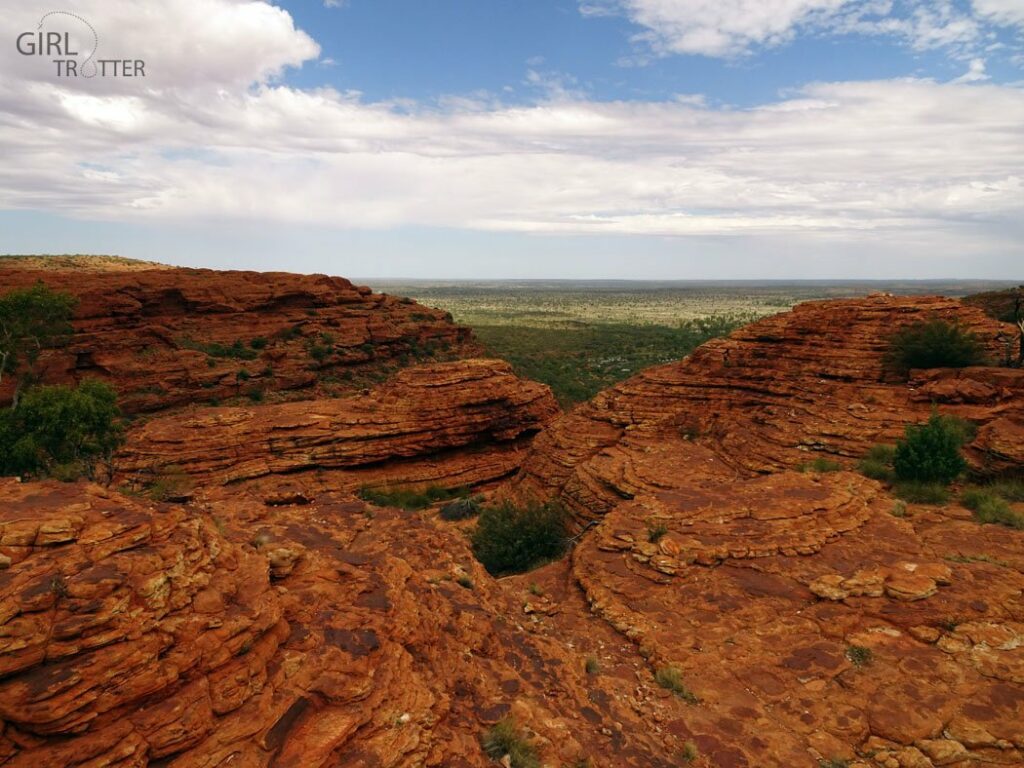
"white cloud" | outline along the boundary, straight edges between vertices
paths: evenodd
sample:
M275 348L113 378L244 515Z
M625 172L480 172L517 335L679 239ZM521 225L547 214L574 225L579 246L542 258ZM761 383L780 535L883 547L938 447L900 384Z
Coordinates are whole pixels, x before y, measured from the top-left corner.
M256 221L364 228L422 225L493 231L723 236L750 233L783 233L790 237L894 235L937 237L965 222L1001 224L1024 216L1024 90L1007 86L910 80L814 84L758 109L711 108L693 93L668 102L594 102L536 76L537 84L548 88L546 101L532 106L507 106L485 97L446 100L440 107L366 102L357 94L289 88L273 80L282 68L318 60L319 48L282 13L261 3L220 0L181 0L149 17L125 3L123 21L106 25L97 0L91 16L106 32L103 45L144 54L154 79L109 83L57 79L0 50L0 66L19 75L0 79L0 207L62 211L85 218L139 222ZM167 41L166 24L200 16L200 10L239 21L226 46L193 42L185 53Z
M1000 24L1011 25L1024 25L1024 2L1020 0L973 0L973 6L976 12L980 16L986 17Z
M582 5L583 13L606 13L616 10L622 11L635 23L647 29L641 37L660 53L699 54L710 56L732 56L743 52L756 45L775 45L789 40L797 27L834 12L853 0L614 0L608 5Z
M984 59L976 58L970 61L968 71L953 81L955 83L964 83L979 82L990 79L986 72L986 65Z
M986 25L1024 24L1024 2L1020 0L974 0L972 9L963 9L951 0L581 0L580 9L584 15L622 14L644 30L635 37L657 55L688 54L730 58L746 54L758 49L787 43L800 33L815 34L826 33L885 35L901 40L916 50L947 48L962 57L970 57L986 40ZM643 55L625 61L643 63Z

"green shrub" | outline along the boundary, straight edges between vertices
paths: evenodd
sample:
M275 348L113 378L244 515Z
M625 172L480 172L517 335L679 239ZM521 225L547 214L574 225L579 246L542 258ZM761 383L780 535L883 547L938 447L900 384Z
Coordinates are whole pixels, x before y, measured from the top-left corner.
M659 522L660 523L653 523L648 525L648 542L653 544L658 542L669 530L667 526L663 523Z
M938 319L915 322L903 328L891 337L885 360L888 368L902 375L907 375L911 369L944 368L958 368L986 363L984 347L977 336L957 322Z
M600 663L595 657L591 656L585 660L585 666L584 666L586 674L593 676L600 673Z
M481 514L471 539L474 555L493 576L526 571L560 556L567 548L568 518L564 509L558 504L530 504L524 507L516 507L508 502L498 506L485 509Z
M261 350L265 348L268 344L268 340L264 337L255 337L250 342L250 347L255 350Z
M963 422L944 417L934 411L926 424L908 426L905 431L905 437L897 444L893 460L893 468L897 480L927 483L939 483L948 484L958 477L967 467L960 450L966 436Z
M66 480L80 476L93 477L96 463L102 460L109 461L123 442L123 430L115 392L109 385L94 379L86 379L78 387L54 386L33 387L25 391L17 408L0 412L0 474L54 475Z
M846 648L846 657L857 667L861 667L869 665L873 659L873 653L871 649L863 646L852 645Z
M687 741L680 752L679 759L685 764L691 763L699 757L699 750L693 741Z
M802 464L798 466L798 471L803 472L807 472L826 473L840 471L844 469L842 464L833 460L823 457L818 457L813 460Z
M975 487L965 490L961 497L961 503L973 512L976 519L982 523L995 523L1018 529L1024 529L1024 515L1014 511L1006 500L992 487L982 488Z
M512 768L540 768L541 763L536 749L520 732L514 720L507 716L493 726L484 737L482 743L484 751L489 757L495 760L502 760L507 755Z
M667 666L657 670L655 674L655 680L659 686L670 691L680 698L689 703L697 703L698 699L695 694L686 687L683 681L681 672L678 668L671 666Z
M431 485L424 488L393 488L386 486L379 488L364 486L358 493L359 497L365 501L383 507L394 507L409 511L423 509L437 502L456 498L467 493L464 488L449 489L436 485Z
M883 482L890 483L896 478L892 467L895 454L895 446L883 444L877 444L871 448L858 464L859 471L867 477Z
M1017 478L1013 478L995 481L985 486L994 493L1011 502L1024 502L1024 480Z
M906 502L936 505L943 505L949 502L950 495L949 490L945 485L938 483L927 483L909 481L896 483L892 492L900 499Z
M468 498L461 498L444 505L439 512L439 516L446 521L457 521L469 519L475 517L481 513L481 505L478 497L470 497Z

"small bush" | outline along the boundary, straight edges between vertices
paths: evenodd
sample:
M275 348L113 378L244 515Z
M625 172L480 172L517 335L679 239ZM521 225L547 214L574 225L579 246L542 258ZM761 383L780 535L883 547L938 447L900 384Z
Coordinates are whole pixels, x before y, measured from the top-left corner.
M558 557L565 551L567 544L568 522L565 510L557 504L531 504L524 507L516 507L508 502L499 506L487 508L481 514L471 540L474 554L490 573L495 576L526 571Z
M840 471L844 469L842 464L833 460L822 457L818 457L813 460L802 464L797 467L800 472L807 472L826 473Z
M988 489L1010 502L1024 502L1024 480L1017 478L994 481L986 486Z
M989 488L971 488L965 491L961 498L961 503L973 512L976 519L982 523L993 523L1024 530L1024 515L1014 511L1006 500L993 489Z
M905 327L891 337L885 363L892 371L906 376L911 369L944 368L959 368L986 363L984 347L978 337L958 323L937 319L917 322Z
M591 656L586 659L585 664L585 670L587 674L592 676L600 673L600 665L598 661L595 657Z
M473 590L475 587L474 583L470 577L465 575L460 575L456 580L457 584L462 587L469 590Z
M898 481L949 484L968 468L960 450L966 436L962 422L944 417L934 412L925 424L908 426L905 431L905 437L897 444L893 460L893 468Z
M446 521L459 521L469 519L475 517L481 513L481 505L478 497L470 497L468 498L461 498L444 505L439 512L439 516Z
M536 749L520 732L514 720L506 717L493 726L482 740L482 746L487 756L495 760L501 760L507 755L512 768L540 768L541 763Z
M679 755L681 761L685 764L691 763L699 757L699 750L693 741L686 741Z
M819 768L850 768L850 761L836 757L832 758L827 760L823 759L819 759Z
M906 516L907 510L905 502L901 500L897 500L894 504L891 512L892 516L899 518L903 518Z
M871 649L863 646L850 645L846 650L846 656L852 664L857 667L861 667L869 665L873 659L873 653Z
M675 667L669 666L658 669L655 674L655 680L659 686L670 691L680 698L689 703L697 703L698 699L695 694L688 689L684 684L680 670Z
M255 350L261 350L265 348L268 344L268 340L264 337L255 337L250 342L250 347Z
M665 523L660 523L648 524L648 539L649 543L657 543L669 530Z
M883 482L890 483L894 481L895 474L892 466L895 454L895 446L879 444L871 448L858 464L859 471L869 478Z
M437 502L455 498L465 493L465 489L449 489L436 485L431 485L424 488L393 488L385 486L381 488L363 487L358 494L361 499L381 507L394 507L409 511L423 509Z
M900 499L906 502L923 504L942 505L948 503L950 496L948 488L944 485L936 483L924 483L912 482L899 482L893 488L893 493Z

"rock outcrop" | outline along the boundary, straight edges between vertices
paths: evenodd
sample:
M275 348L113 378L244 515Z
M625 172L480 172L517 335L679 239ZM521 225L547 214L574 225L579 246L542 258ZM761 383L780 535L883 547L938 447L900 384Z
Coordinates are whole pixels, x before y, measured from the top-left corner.
M648 369L571 411L538 437L517 481L516 493L544 497L559 496L585 520L640 492L683 487L705 477L726 479L791 469L820 457L852 463L876 443L894 442L907 424L925 420L933 406L983 425L1005 418L1005 427L978 430L982 436L970 452L981 469L984 440L1002 443L1024 411L1024 376L1019 370L981 367L948 371L914 371L909 384L893 380L882 363L888 338L899 325L930 317L955 318L980 336L994 362L998 360L1008 327L953 299L879 297L800 304L792 311L760 320L723 339L708 342L683 361Z
M479 351L468 329L454 324L446 313L401 298L377 293L338 277L184 269L97 271L16 268L0 262L0 283L5 289L42 282L79 298L74 320L75 334L66 347L47 353L42 362L42 376L46 382L71 382L89 375L106 379L118 389L122 408L128 413L151 412L190 404L236 398L256 400L280 394L309 397L356 391L418 361L453 359L471 356ZM10 399L12 384L8 376L0 390L0 404Z
M885 339L900 323L933 315L956 317L979 334L996 360L1007 328L954 300L879 298L805 304L702 347L687 360L646 371L560 418L536 439L523 469L504 494L561 499L586 528L564 574L582 590L590 609L636 645L651 668L699 703L667 728L718 766L813 768L820 765L896 768L1024 764L1024 531L977 523L961 506L933 507L897 502L880 484L848 471L797 471L797 467L821 456L850 467L872 444L891 441L936 406L980 425L968 452L976 472L1020 473L1024 371L994 367L913 372L909 382L893 381L882 367ZM570 636L581 622L578 607L545 617L549 633Z
M582 655L568 639L555 640L524 629L518 604L473 561L462 536L424 516L383 509L369 510L357 500L324 498L308 505L274 506L243 498L208 509L153 506L89 485L25 484L3 479L0 483L0 548L8 564L0 574L0 763L7 766L235 766L419 766L478 767L493 765L480 748L481 737L500 719L511 716L551 763L671 768L669 736L645 717L679 718L687 706L669 698L636 710L627 704L636 685L632 669L588 676Z
M311 493L318 489L353 490L362 485L384 485L390 478L405 484L438 485L452 488L494 481L514 474L532 437L560 412L547 386L517 378L508 364L497 360L470 360L419 366L402 370L387 384L353 397L239 407L202 408L152 419L129 433L127 445L117 461L118 479L140 488L174 472L207 489L230 484L263 487L268 498Z

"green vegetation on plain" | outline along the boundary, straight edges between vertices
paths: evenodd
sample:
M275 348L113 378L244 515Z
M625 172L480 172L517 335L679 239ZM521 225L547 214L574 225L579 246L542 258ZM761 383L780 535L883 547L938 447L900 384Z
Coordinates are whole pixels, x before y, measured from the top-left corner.
M472 327L489 354L509 361L518 375L548 384L563 407L568 407L591 398L599 392L649 367L682 359L706 341L729 333L749 321L749 317L713 317L704 319L682 321L675 327L659 325L632 325L621 323L565 323L546 326L507 324L477 324Z

